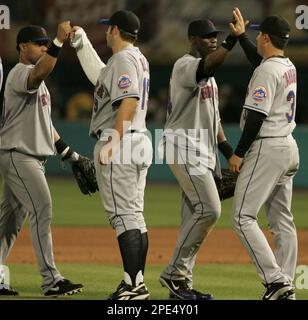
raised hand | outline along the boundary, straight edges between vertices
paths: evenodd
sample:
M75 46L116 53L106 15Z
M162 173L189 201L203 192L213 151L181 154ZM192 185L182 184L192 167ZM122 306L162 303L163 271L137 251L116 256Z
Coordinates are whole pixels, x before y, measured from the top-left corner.
M69 37L72 30L72 28L70 22L71 21L64 21L58 25L57 35L57 39L62 43L64 43Z
M230 23L229 22L230 31L231 29L231 34L237 37L244 33L245 33L245 29L249 22L248 20L244 20L240 11L236 6L233 11L233 16L234 20Z

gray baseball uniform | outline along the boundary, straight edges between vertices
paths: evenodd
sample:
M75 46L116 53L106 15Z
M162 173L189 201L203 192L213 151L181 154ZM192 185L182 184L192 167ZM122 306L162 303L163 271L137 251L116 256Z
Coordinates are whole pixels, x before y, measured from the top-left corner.
M261 112L266 116L257 138L252 144L244 158L243 163L237 182L234 198L234 225L239 236L255 264L262 281L266 283L290 281L294 280L297 256L297 237L291 209L292 189L293 178L299 167L299 155L297 145L292 136L292 132L295 127L296 95L297 86L296 81L296 70L289 58L271 57L262 62L255 70L250 81L241 120L241 127L244 127L246 109ZM261 206L265 205L266 213L269 223L269 227L275 238L276 250L274 254L257 222L257 216Z
M217 135L220 118L218 108L218 89L214 78L210 77L197 83L196 78L197 69L201 59L187 54L175 62L170 81L170 100L168 114L164 132L166 160L178 181L183 192L182 213L182 221L178 238L171 261L161 275L172 280L188 280L192 287L192 271L195 261L197 252L202 243L215 224L220 215L221 207L218 192L214 181L213 172L219 165L217 158Z
M109 60L106 66L102 69L95 88L93 114L90 129L90 135L99 138L94 151L94 157L101 198L110 222L118 236L124 232L133 229L140 229L142 234L147 231L143 215L143 198L147 171L152 159L152 148L150 140L145 134L146 129L145 120L147 105L149 85L149 66L146 59L137 47L129 47L113 55ZM113 160L110 164L101 166L98 162L100 150L107 141L110 131L114 127L118 107L122 99L132 97L138 98L138 105L131 125L128 131L123 137L117 155L129 155L131 160L124 162L115 154ZM138 150L143 149L144 158L140 158ZM137 151L138 155L134 156Z
M4 184L1 204L0 223L0 264L4 263L28 212L29 215L32 241L43 280L42 285L43 292L48 291L55 283L63 278L56 268L54 261L50 226L52 214L52 203L50 193L45 176L44 164L46 156L55 154L53 131L53 125L51 119L50 95L44 82L41 83L38 89L27 90L27 81L30 71L35 66L18 63L10 72L6 81L4 97L5 101L3 108L0 131L0 169Z

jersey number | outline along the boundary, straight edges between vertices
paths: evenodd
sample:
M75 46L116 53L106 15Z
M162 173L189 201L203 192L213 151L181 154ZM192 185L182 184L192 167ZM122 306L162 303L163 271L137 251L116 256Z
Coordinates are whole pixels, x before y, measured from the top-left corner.
M149 90L150 80L148 78L144 78L143 83L142 97L141 106L141 110L144 110L144 107L148 99Z
M287 101L290 102L291 102L291 114L289 113L285 113L286 117L288 121L288 123L292 122L292 121L294 117L294 112L295 102L296 100L294 91L291 90L288 94L287 97Z

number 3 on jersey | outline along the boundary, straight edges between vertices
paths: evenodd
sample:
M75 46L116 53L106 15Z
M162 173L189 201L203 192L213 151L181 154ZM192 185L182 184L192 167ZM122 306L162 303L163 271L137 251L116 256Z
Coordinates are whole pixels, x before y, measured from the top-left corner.
M295 94L293 90L292 90L288 93L287 97L287 101L290 102L291 102L291 114L289 113L285 113L286 117L288 121L288 123L292 122L292 121L294 117L295 106L296 98Z

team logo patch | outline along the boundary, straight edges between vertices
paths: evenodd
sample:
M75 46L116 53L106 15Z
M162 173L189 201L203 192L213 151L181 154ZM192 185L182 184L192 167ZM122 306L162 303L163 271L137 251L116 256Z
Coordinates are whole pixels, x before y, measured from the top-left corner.
M265 87L261 86L257 86L254 90L252 96L252 98L256 101L264 101L267 96L267 92Z
M124 74L120 76L118 82L118 87L121 89L125 89L129 87L130 87L130 86L132 82L130 78L127 74Z

